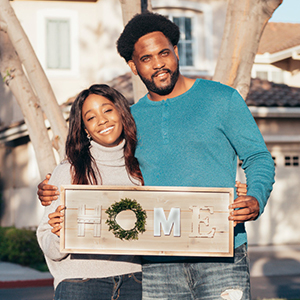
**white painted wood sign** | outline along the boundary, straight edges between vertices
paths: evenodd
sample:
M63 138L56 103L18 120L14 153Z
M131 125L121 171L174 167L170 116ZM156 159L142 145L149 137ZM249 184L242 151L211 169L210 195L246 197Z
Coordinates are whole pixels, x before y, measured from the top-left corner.
M233 188L158 187L129 187L107 186L70 185L61 187L61 203L66 206L63 227L61 231L61 252L68 253L126 254L143 255L192 256L218 256L233 257L233 222L228 220L230 211L228 207L233 201ZM109 217L107 210L116 207L122 207L125 199L136 204L146 213L145 217L144 232L139 231L135 239L125 240L116 236L107 224ZM135 228L136 223L141 221L134 210L121 209L113 219L114 224L121 230L127 232Z

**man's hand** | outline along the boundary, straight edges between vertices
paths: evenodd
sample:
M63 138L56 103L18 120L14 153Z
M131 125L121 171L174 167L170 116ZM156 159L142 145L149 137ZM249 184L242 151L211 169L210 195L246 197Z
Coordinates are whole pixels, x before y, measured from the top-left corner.
M51 174L47 174L45 179L38 185L38 190L37 194L43 206L47 206L50 205L53 200L57 200L58 198L59 192L57 187L52 185L49 185L48 182L51 176Z
M259 204L256 198L255 198L251 196L238 196L234 201L234 203L229 206L229 209L233 209L234 210L230 213L229 220L234 221L234 226L239 223L242 223L248 221L254 220L258 217L259 213Z
M62 228L61 224L63 221L64 212L62 210L66 209L65 208L65 206L61 205L59 206L58 206L54 213L51 213L48 215L49 219L48 224L54 228L50 231L60 237L60 229Z

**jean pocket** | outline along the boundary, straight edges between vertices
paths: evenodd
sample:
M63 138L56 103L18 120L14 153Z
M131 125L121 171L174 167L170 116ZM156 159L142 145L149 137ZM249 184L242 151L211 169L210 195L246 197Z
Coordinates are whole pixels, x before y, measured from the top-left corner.
M135 280L134 281L140 284L142 284L142 273L140 272L136 272L138 273L133 273L129 275L127 276L129 277L131 277Z

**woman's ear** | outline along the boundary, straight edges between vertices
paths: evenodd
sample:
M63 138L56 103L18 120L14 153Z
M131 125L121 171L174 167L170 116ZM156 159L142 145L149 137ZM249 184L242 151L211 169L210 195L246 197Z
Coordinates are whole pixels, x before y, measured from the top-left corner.
M87 136L91 136L90 135L87 129L85 127L85 131L87 134Z
M134 75L138 75L137 71L136 66L133 60L129 60L131 61L128 61L128 64L130 68Z

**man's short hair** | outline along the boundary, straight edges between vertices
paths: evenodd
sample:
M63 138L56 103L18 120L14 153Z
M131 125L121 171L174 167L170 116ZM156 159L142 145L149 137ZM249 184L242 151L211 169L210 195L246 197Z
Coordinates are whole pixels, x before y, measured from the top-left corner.
M140 14L135 15L128 23L125 27L119 38L117 42L117 49L119 53L127 62L132 59L134 48L135 43L143 36L147 34L152 32L159 31L163 33L169 40L172 44L174 46L178 44L180 33L178 26L174 23L165 17L159 14L149 12L145 12Z

